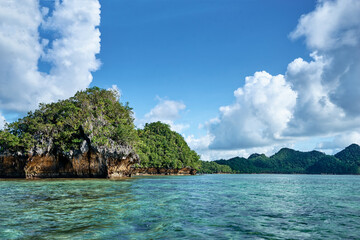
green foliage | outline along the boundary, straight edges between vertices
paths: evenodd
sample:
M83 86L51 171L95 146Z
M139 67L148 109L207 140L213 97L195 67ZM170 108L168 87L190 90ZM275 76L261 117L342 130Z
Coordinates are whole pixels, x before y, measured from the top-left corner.
M330 156L317 151L305 152L296 151L291 149L285 148L282 149L271 157L267 157L263 154L252 154L248 159L237 157L227 160L217 160L216 163L229 166L234 173L283 173L290 174L294 173L301 174L360 174L360 146L353 144L348 147L334 156Z
M360 146L356 144L351 144L351 145L347 147L343 150L336 154L335 155L336 159L337 158L347 166L347 170L349 173L356 174L360 174Z
M85 140L90 137L94 146L108 146L112 143L132 145L136 143L138 138L133 121L133 115L132 110L127 103L124 105L120 102L115 92L94 87L76 93L74 97L49 104L40 104L38 109L33 112L29 112L27 116L17 121L7 125L4 130L0 132L0 149L11 151L28 151L37 144L37 147L43 147L51 143L56 148L65 152L75 149L79 149L81 143Z
M181 135L171 130L168 125L160 122L153 122L155 123L146 124L143 130L139 129L138 134L140 141L137 147L137 152L139 155L141 162L140 167L149 168L147 167L166 168L170 169L177 168L189 167L197 169L200 167L199 157L195 151L191 150Z
M24 142L18 137L16 135L12 134L7 130L1 131L0 129L0 152L1 150L10 149L14 149L14 153L16 151L21 151L25 146Z
M317 151L305 152L296 151L288 148L284 148L274 155L270 157L272 165L271 163L270 167L275 170L279 173L295 173L302 174L307 173L306 170L307 167L312 165L320 159L325 156L325 154Z
M333 156L324 156L319 160L309 167L306 170L307 173L316 174L320 174L324 173L329 174L339 174L348 173L345 164L340 161L340 160Z
M232 169L229 166L225 165L221 165L211 161L210 162L206 161L200 161L201 165L200 164L200 169L197 171L200 173L212 174L213 173L232 173Z
M227 165L232 169L234 173L258 173L259 171L258 167L254 165L254 161L251 159L237 157L226 160L220 160L214 161L217 163L221 165Z

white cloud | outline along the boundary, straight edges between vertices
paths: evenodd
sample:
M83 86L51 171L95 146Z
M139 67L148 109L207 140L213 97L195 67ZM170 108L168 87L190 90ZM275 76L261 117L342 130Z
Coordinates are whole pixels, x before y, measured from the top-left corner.
M355 131L351 131L353 132L347 132L336 135L331 141L326 141L320 142L317 146L318 149L322 149L327 150L325 149L341 150L353 143L360 144L360 133Z
M338 0L336 1L321 1L313 12L302 16L297 27L291 36L294 38L305 37L306 44L311 49L317 51L319 55L329 60L324 69L321 81L324 86L331 86L328 96L333 103L342 108L345 113L351 117L360 115L360 105L353 102L360 101L360 40L360 2L357 0Z
M199 138L197 138L193 135L186 136L185 139L185 140L190 147L190 148L198 150L207 150L210 144L213 140L213 136L212 136L208 134Z
M168 100L160 99L159 97L159 103L152 109L145 116L146 119L163 121L164 120L170 120L172 121L178 119L180 115L180 111L184 110L187 106L181 102L177 101Z
M100 25L100 3L96 0L87 0L77 1L65 0L60 3L56 1L55 9L52 14L43 24L43 29L48 30L57 31L61 36L61 38L55 39L52 43L52 48L48 50L43 57L44 60L52 63L53 67L50 72L50 78L59 91L60 96L66 96L73 95L75 91L88 87L92 80L92 76L91 71L97 70L101 64L96 58L96 54L100 53L100 30L95 27Z
M6 121L5 117L1 115L3 114L0 113L0 130L2 130L4 128Z
M209 147L213 149L234 149L255 147L264 146L276 141L283 141L282 132L287 126L292 117L292 113L296 102L297 95L286 82L283 75L273 76L264 71L262 72L257 72L253 75L246 78L245 86L236 90L234 93L236 100L234 104L226 106L220 107L220 117L212 121L207 124L210 135L214 136L214 140Z
M33 104L34 98L38 97L42 90L43 78L37 70L37 62L42 52L42 49L38 40L39 39L38 28L42 20L36 1L0 1L0 87L0 109L7 110L23 111L29 109Z
M287 81L291 83L293 89L298 93L298 98L294 113L294 116L284 134L290 136L306 136L326 134L332 133L346 129L354 123L353 118L348 119L344 110L332 101L330 95L337 88L337 84L328 83L323 80L324 73L326 72L331 63L323 57L318 56L312 53L313 61L307 62L300 58L296 59L288 65L286 76Z
M91 71L99 69L99 62L96 57L100 50L100 33L97 27L100 22L100 5L98 0L92 0L74 1L65 0L55 2L55 6L51 16L46 16L49 11L45 9L40 10L39 1L0 1L0 86L0 108L5 112L23 112L34 109L41 102L48 102L69 97L79 90L88 87L92 79ZM38 67L38 60L49 62L51 68L49 73L39 72ZM39 33L39 28L49 32L53 32L56 37L53 41L42 39Z
M360 2L357 0L337 0L333 1L326 0L318 2L318 5L314 11L308 14L302 15L299 21L297 28L289 35L293 38L297 38L304 36L307 44L310 48L322 51L327 51L339 48L348 47L355 47L359 45L360 24Z
M298 92L299 96L299 100L296 107L295 116L286 134L298 136L301 135L316 135L336 133L353 129L358 126L360 118L360 105L356 103L360 101L360 2L356 0L338 0L336 1L321 1L313 12L302 16L296 29L291 35L294 38L304 37L308 47L316 52L312 54L313 61L307 62L301 59L297 59L288 65L286 80L292 83L294 90Z
M112 91L114 93L118 100L120 100L122 94L120 89L119 89L117 85L112 85L112 87L107 89L108 90Z
M153 122L160 121L169 125L170 125L171 129L177 132L180 132L189 127L189 125L185 124L175 123L175 121L179 119L181 117L180 114L184 109L185 111L186 106L185 104L179 101L168 100L164 99L158 98L159 102L157 105L146 114L145 115L143 119L141 119L137 120L138 124L136 124L140 127L142 127L145 123L149 123Z

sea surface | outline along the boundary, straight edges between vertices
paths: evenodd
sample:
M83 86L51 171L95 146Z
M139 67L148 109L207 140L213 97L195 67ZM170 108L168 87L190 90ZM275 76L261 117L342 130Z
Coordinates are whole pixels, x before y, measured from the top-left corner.
M0 239L360 239L360 176L310 175L281 175L261 174L259 175L214 175L137 177L121 180L93 179L64 180L0 180Z

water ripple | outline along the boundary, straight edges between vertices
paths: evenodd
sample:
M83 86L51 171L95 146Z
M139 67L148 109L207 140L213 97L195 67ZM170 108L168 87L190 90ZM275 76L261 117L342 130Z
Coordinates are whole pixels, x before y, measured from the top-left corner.
M36 181L12 180L0 181L0 239L360 239L360 176L275 175L202 175L193 176L138 177L119 181L100 179L70 180L44 180Z

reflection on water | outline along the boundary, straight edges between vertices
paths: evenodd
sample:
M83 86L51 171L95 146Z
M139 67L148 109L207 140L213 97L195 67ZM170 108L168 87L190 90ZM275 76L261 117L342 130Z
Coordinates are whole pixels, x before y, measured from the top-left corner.
M42 180L35 181L13 180L0 181L0 239L109 239L206 238L227 239L231 238L256 239L360 239L360 176L275 175L202 175L193 176L137 177L115 181L103 179Z

